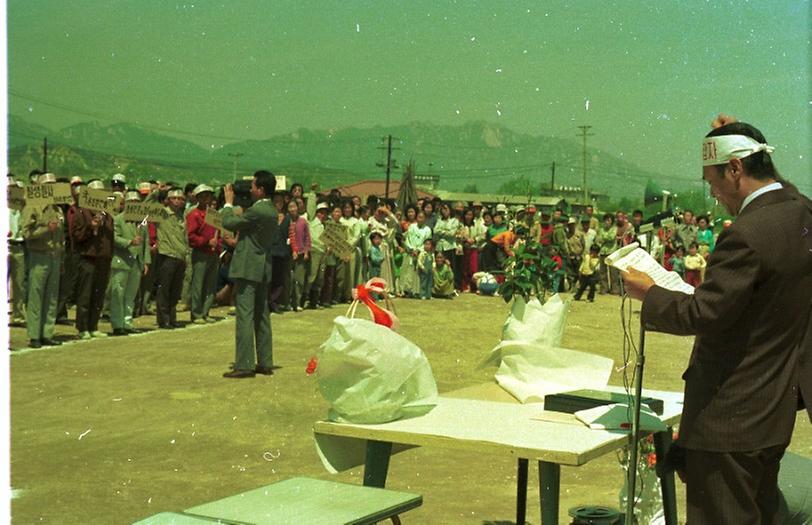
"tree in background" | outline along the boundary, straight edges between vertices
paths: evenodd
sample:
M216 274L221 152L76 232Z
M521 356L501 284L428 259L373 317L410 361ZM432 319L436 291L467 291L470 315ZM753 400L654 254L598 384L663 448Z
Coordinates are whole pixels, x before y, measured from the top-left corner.
M497 193L504 195L532 195L538 192L534 192L534 188L536 188L537 184L530 181L526 176L523 175L512 179L502 184L499 188Z

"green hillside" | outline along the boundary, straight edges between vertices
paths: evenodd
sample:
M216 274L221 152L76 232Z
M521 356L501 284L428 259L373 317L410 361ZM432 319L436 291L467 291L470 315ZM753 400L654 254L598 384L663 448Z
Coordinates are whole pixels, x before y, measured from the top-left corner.
M582 179L582 148L577 140L522 134L492 123L471 122L455 127L415 122L395 127L349 128L337 130L302 130L261 140L233 142L220 147L206 149L194 142L128 123L104 126L94 122L75 125L59 130L50 130L30 123L18 116L9 116L9 164L12 171L23 174L42 164L42 137L47 136L49 144L48 168L58 174L107 177L118 171L139 180L154 179L186 181L224 182L238 176L250 175L256 169L266 167L307 185L316 181L324 188L365 179L383 178L386 155L384 136L393 135L394 178L400 178L401 168L414 159L418 174L440 176L439 188L458 192L475 185L480 192L494 192L519 177L539 187L550 187L553 163L555 163L555 185L580 186ZM658 180L662 186L679 191L683 189L658 175L597 149L589 148L587 158L590 188L616 198L632 196L641 198L648 179Z

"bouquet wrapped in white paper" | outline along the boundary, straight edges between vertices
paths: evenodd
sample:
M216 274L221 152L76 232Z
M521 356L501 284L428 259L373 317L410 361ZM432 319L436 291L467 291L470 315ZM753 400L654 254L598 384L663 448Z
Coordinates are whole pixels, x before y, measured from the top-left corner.
M370 296L370 292L375 292L378 279L358 287L355 300L347 315L334 319L332 331L317 353L317 365L315 369L320 392L330 405L328 420L369 424L386 422L425 414L436 405L437 389L429 362L421 349L391 329L398 323L392 313L377 306ZM375 322L351 318L359 301L370 307Z

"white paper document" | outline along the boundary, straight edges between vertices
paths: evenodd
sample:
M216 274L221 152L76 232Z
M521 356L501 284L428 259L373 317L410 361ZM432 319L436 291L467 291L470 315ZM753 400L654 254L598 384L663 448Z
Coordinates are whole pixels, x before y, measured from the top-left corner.
M693 294L695 289L684 281L676 272L668 271L664 268L647 252L639 247L638 243L633 243L614 252L606 257L605 262L609 265L623 271L630 267L647 274L652 278L657 285L663 288L688 294Z
M612 404L599 406L589 409L582 410L574 413L575 417L591 428L595 429L616 430L629 430L632 424L629 418L632 414L632 412L627 404ZM659 417L646 404L641 404L640 423L640 430L647 431L659 432L667 430L666 426Z

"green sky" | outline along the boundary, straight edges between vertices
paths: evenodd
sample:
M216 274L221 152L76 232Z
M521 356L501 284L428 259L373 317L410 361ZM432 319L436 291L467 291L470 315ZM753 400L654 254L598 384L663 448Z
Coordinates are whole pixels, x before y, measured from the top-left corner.
M776 157L781 172L812 194L810 154L810 2L801 0L640 2L574 1L563 2L321 1L215 1L8 0L9 111L53 128L94 119L17 96L31 97L94 115L105 124L123 120L223 136L262 138L302 128L362 127L421 121L449 124L486 119L526 133L575 138L577 124L594 125L589 143L648 168L677 177L700 176L698 144L714 114L724 110L758 126L777 148ZM223 140L195 138L197 142L219 145Z

